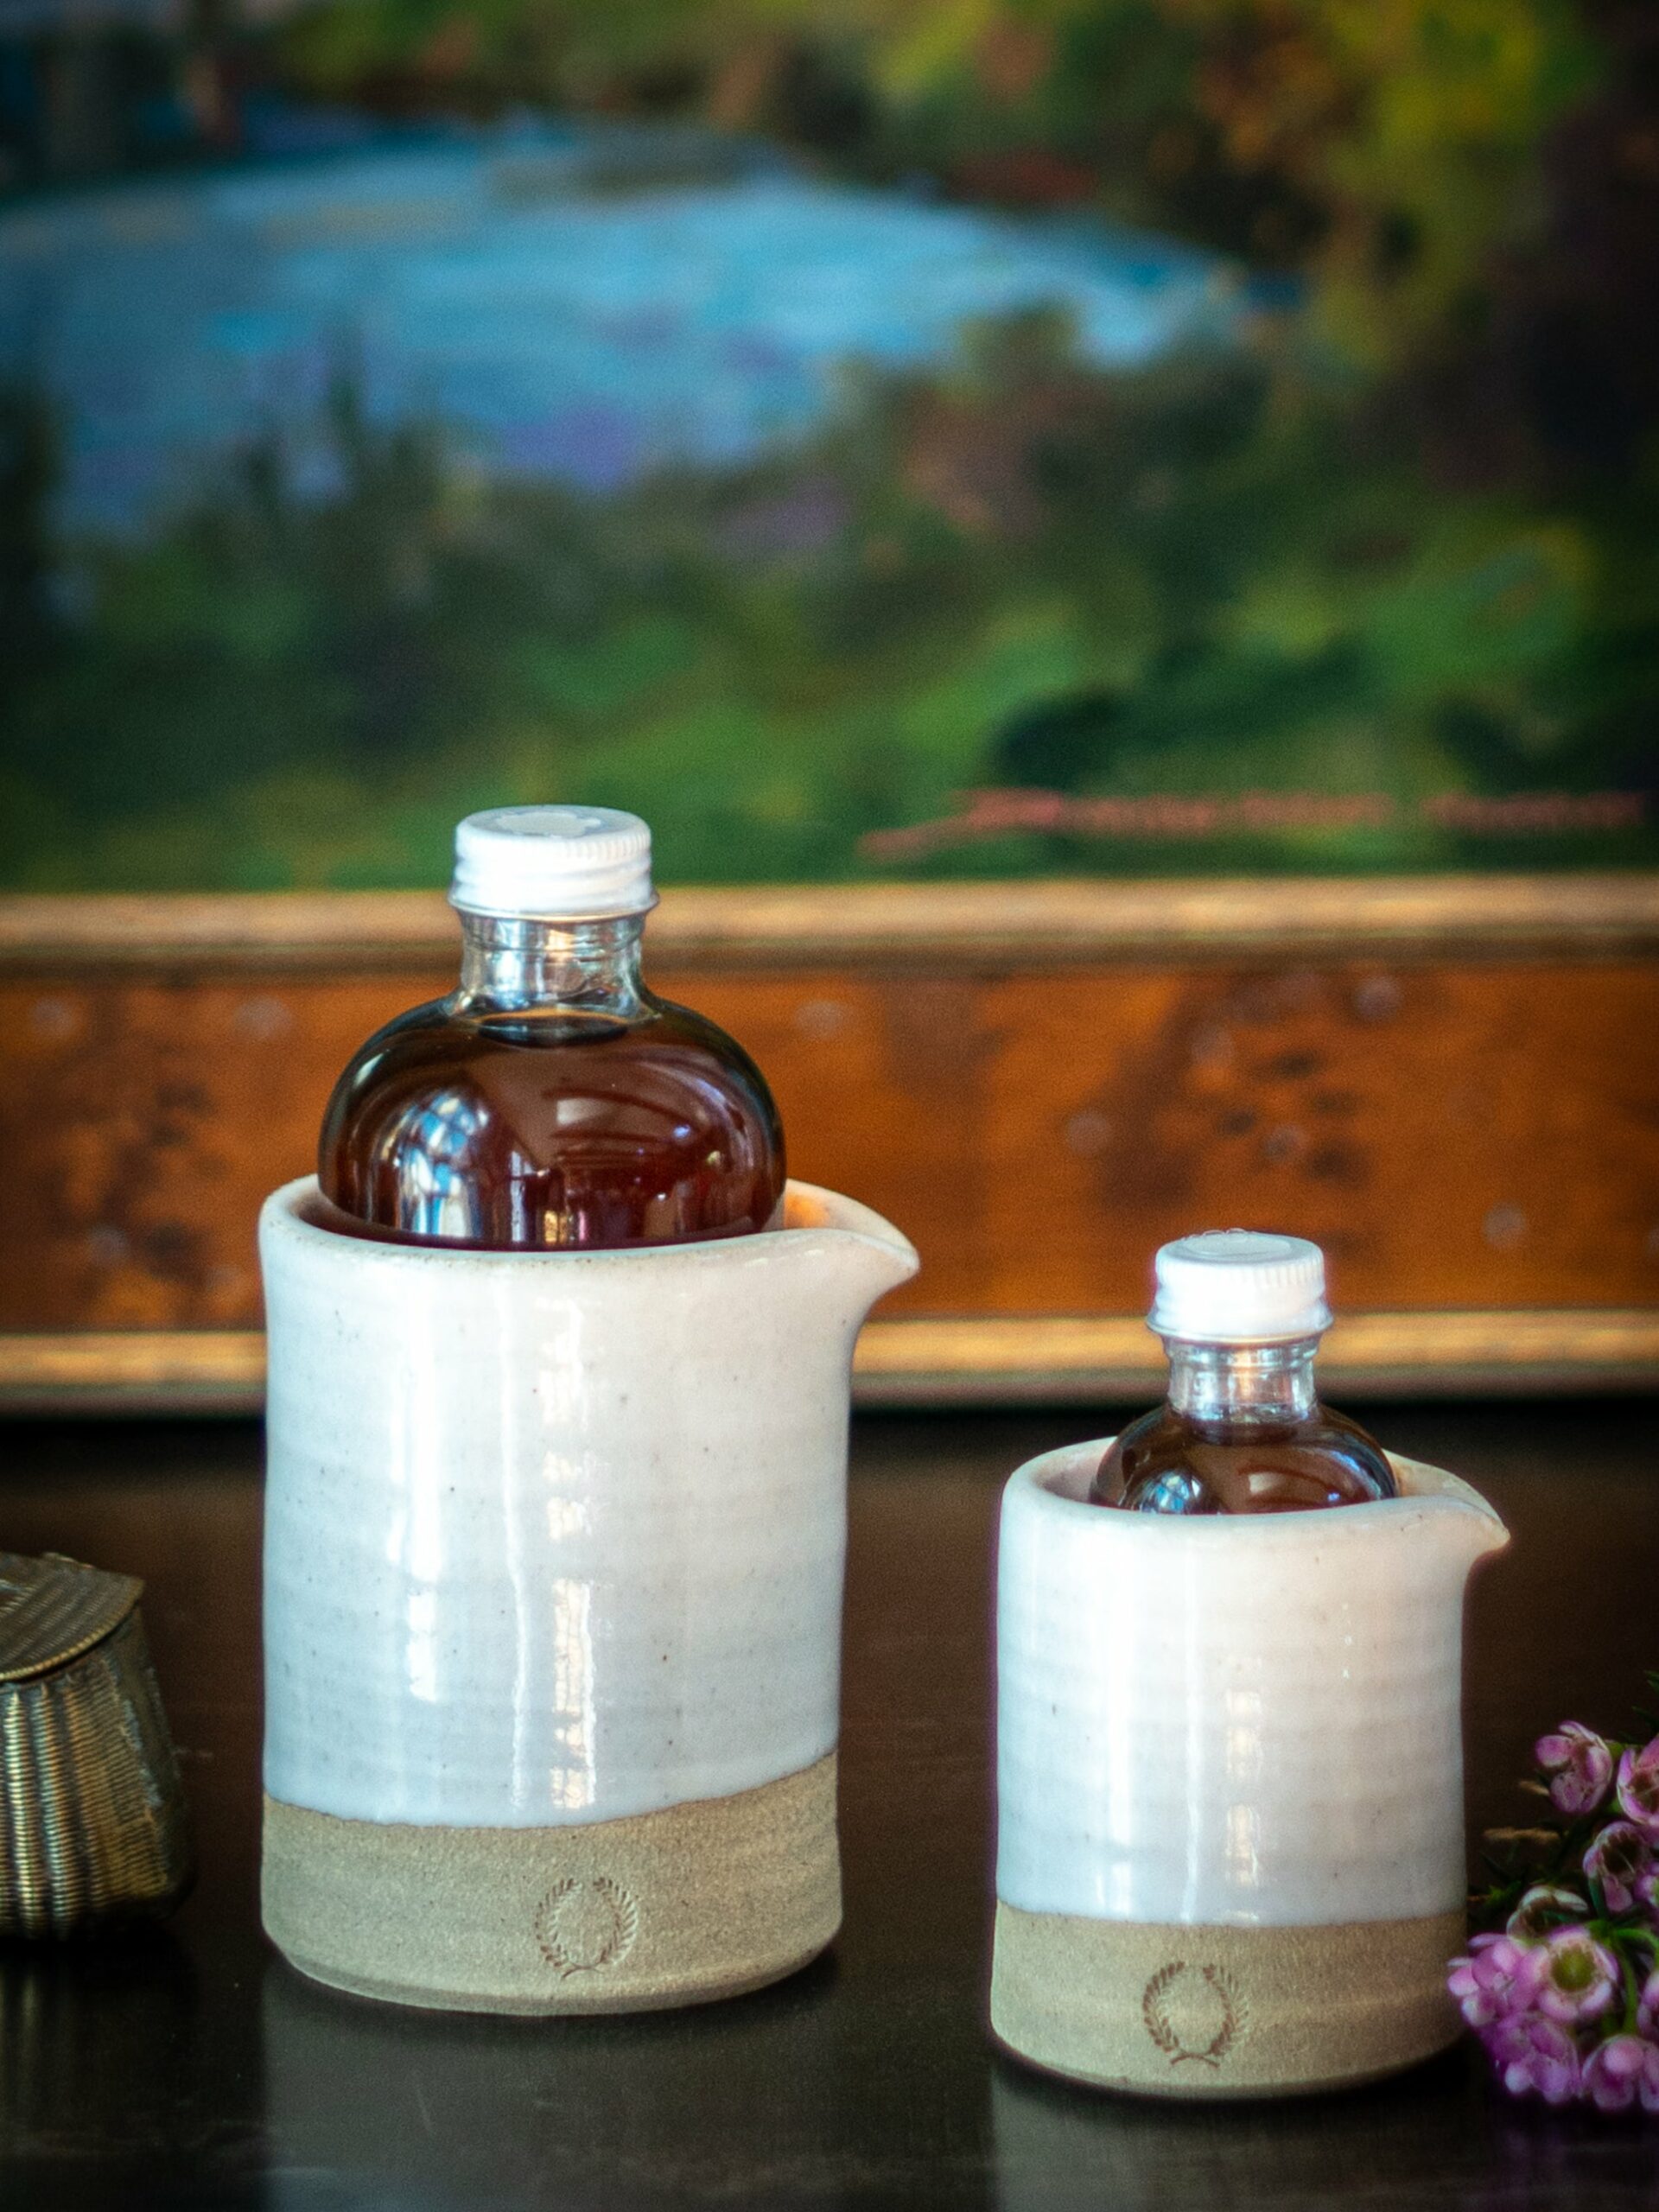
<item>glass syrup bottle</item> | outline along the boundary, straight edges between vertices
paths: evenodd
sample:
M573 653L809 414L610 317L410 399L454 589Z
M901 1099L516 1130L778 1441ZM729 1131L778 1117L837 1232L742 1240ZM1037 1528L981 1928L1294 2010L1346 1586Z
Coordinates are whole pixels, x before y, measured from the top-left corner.
M1321 1405L1313 1367L1321 1335L1330 1323L1322 1251L1305 1238L1230 1230L1188 1236L1161 1248L1155 1257L1156 1295L1147 1325L1163 1338L1171 1364L1166 1403L1131 1423L1107 1450L1092 1483L1091 1501L1135 1511L1183 1515L1279 1513L1357 1504L1395 1495L1393 1472L1379 1445L1357 1424Z
M499 808L459 824L452 897L463 928L462 968L454 992L400 1015L366 1040L340 1077L325 1113L318 1152L321 1191L350 1227L395 1240L485 1249L570 1249L666 1244L762 1230L780 1219L785 1161L779 1118L763 1077L736 1041L700 1014L652 996L640 980L641 938L652 905L650 830L635 816L594 807Z

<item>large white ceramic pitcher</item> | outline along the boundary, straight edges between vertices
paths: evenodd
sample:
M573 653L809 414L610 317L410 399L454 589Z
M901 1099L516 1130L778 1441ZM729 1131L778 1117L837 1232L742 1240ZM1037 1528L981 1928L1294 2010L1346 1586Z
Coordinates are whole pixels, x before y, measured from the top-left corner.
M1460 1713L1462 1599L1470 1567L1508 1539L1491 1506L1454 1476L1396 1458L1399 1497L1330 1511L1184 1518L1115 1511L1086 1502L1105 1440L1046 1454L1014 1474L1002 1503L998 1593L998 1904L990 2017L997 2035L1025 2057L1077 2078L1166 2095L1237 2095L1333 2085L1385 2073L1430 2054L1458 2031L1443 1974L1464 1935L1465 1858Z
M295 1965L334 1986L416 2004L525 2012L634 2009L734 1993L793 1970L830 1940L841 1914L834 1812L849 1364L868 1306L917 1268L910 1243L871 1211L832 1193L791 1183L780 1230L652 1249L549 1254L448 1250L372 1241L326 1227L309 1179L273 1194L259 1229L269 1331L264 1910L267 1929Z

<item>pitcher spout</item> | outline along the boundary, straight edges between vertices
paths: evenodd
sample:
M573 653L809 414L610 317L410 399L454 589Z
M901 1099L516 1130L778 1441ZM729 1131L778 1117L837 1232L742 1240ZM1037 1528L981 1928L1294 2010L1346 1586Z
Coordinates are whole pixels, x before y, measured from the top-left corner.
M920 1259L910 1241L874 1210L827 1189L791 1179L786 1190L784 1227L789 1234L786 1249L799 1269L799 1287L810 1317L823 1325L839 1323L854 1333L877 1300L918 1273Z
M1445 1471L1397 1455L1390 1455L1402 1496L1432 1497L1454 1510L1436 1516L1436 1524L1449 1556L1465 1574L1482 1559L1508 1546L1510 1533L1497 1511L1473 1486Z
M1510 1532L1497 1511L1479 1495L1462 1484L1458 1484L1459 1503L1464 1509L1458 1523L1458 1539L1466 1570L1473 1567L1480 1560L1507 1547L1510 1540Z

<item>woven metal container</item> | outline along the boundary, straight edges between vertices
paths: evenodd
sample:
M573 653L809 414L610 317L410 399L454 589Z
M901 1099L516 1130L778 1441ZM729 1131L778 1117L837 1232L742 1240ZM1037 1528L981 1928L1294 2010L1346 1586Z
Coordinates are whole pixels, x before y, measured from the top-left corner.
M188 1885L192 1867L177 1763L137 1609L142 1583L62 1558L0 1554L0 1936L40 1937L76 1936L122 1920L161 1916L175 1905Z

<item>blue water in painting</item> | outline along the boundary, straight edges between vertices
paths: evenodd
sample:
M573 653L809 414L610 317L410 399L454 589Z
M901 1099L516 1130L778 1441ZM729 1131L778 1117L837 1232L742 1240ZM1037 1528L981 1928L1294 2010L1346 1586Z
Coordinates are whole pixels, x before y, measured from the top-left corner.
M371 137L334 150L35 200L0 215L0 375L44 391L58 416L63 477L58 518L67 528L127 529L198 491L254 435L280 434L301 481L326 490L327 446L317 431L330 384L348 374L372 419L436 422L484 475L554 477L602 492L665 462L739 461L810 429L831 409L852 364L922 365L947 359L972 321L1040 306L1064 310L1083 356L1106 367L1141 367L1183 346L1227 344L1247 303L1227 265L1178 245L1096 224L1020 219L819 179L769 154L684 135L540 124L415 139Z

